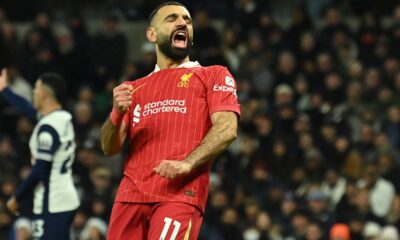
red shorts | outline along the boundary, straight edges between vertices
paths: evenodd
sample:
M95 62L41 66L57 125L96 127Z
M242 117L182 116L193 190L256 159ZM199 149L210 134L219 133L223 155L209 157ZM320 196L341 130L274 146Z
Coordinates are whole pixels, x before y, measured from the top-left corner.
M181 239L186 240L197 239L203 218L201 211L197 208L191 205L183 203L127 203L115 202L112 211L107 238L109 240L137 240L144 239L151 240L170 240Z

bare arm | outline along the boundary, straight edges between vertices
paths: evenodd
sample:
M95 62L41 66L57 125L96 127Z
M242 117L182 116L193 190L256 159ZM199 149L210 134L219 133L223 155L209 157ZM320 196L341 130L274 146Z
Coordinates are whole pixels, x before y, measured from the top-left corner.
M127 134L127 126L123 119L124 115L128 110L132 103L132 94L133 89L131 85L122 84L113 89L113 109L110 116L103 125L101 129L101 144L103 152L107 156L113 155L119 152L126 138Z
M192 170L213 159L223 152L236 139L238 123L237 115L233 112L216 112L211 116L212 124L211 128L199 146L192 151L183 161L164 160L154 169L156 173L163 177L172 178L188 174Z
M123 121L120 125L114 126L109 118L103 125L101 129L101 143L102 149L105 155L108 156L116 154L119 152L126 138L126 125Z

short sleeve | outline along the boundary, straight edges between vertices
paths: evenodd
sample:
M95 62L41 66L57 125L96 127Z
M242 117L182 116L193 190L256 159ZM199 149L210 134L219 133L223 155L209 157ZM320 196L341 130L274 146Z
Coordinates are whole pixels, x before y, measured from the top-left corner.
M60 139L58 134L56 130L51 126L46 124L41 126L38 131L37 138L37 154L36 159L38 159L46 161L51 161L54 154L60 146Z
M216 112L223 111L230 111L235 112L240 117L240 106L238 100L236 91L237 91L236 83L233 77L229 71L225 67L219 66L215 66L211 71L208 77L207 101L209 106L209 114L211 115Z

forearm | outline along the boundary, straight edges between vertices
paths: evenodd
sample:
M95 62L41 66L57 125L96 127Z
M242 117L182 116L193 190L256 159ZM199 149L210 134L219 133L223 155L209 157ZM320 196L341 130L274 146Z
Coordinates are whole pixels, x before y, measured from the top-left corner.
M237 135L236 131L236 127L229 124L222 124L220 125L214 125L209 131L199 146L192 151L184 160L185 162L189 163L192 167L194 169L205 163L214 159L229 147L230 144L236 139Z
M107 120L103 125L101 129L101 143L102 149L105 155L108 156L113 155L119 152L121 148L123 143L123 139L121 136L121 125L116 126L112 124L110 119L107 119Z
M17 190L15 194L15 195L17 202L19 202L31 193L40 181L44 182L48 180L50 176L51 166L49 162L41 160L37 160L37 162L32 169L29 175L20 186Z

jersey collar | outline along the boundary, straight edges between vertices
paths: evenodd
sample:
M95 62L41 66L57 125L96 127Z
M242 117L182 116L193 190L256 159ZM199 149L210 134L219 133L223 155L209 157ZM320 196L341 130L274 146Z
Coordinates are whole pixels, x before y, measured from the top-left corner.
M191 61L183 63L176 68L190 68L197 67L201 66L198 61ZM155 65L155 68L152 73L154 73L160 71L160 67L159 69L158 65Z

